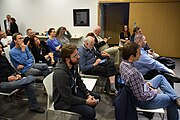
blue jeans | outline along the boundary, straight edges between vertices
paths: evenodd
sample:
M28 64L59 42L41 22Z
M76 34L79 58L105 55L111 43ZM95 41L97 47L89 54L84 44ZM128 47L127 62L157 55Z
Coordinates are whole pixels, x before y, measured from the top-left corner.
M149 81L152 85L153 87L157 89L159 86L160 88L163 93L161 94L157 94L157 96L151 100L147 101L138 101L137 104L138 107L146 109L152 109L163 108L167 108L167 119L170 120L178 120L179 118L179 116L177 108L175 101L178 97L174 91L174 90L168 82L165 77L161 75L158 75Z
M25 72L25 76L30 76L28 75L37 76L42 76L46 77L47 75L51 73L51 72L48 67L46 63L37 63L35 64L29 69Z
M89 106L85 104L83 105L73 105L69 108L66 110L68 111L77 113L83 116L81 118L80 120L95 120L96 115L95 106L93 107ZM91 94L89 95L94 96L95 99L99 99L100 100L101 99L99 94L92 92L89 93ZM86 99L86 96L80 92L78 89L77 96L85 99Z
M0 91L2 92L6 92L8 93L16 89L25 89L26 93L28 99L30 104L30 108L33 108L31 109L38 107L37 98L36 100L34 89L32 85L30 84L35 81L35 80L33 76L29 76L25 78L23 78L20 80L13 81L9 82L1 82L0 85Z

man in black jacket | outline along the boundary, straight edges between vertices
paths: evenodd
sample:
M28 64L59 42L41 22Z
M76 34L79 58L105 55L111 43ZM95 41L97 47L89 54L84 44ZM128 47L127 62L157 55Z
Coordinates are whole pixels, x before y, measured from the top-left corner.
M11 15L6 15L6 19L4 21L4 25L5 31L8 36L10 35L10 26L11 22L10 24L11 19Z
M78 54L77 48L75 45L67 44L63 46L61 50L61 58L59 62L56 66L53 77L53 93L54 103L54 107L57 111L59 109L66 110L68 111L77 113L81 115L81 120L95 120L96 113L94 108L98 103L100 99L100 97L98 94L91 92L90 91L86 89L86 87L81 79L80 75L78 73L77 67L74 65L78 64L79 59L80 57Z
M36 99L33 86L30 84L35 80L33 76L30 76L22 78L22 76L18 73L15 70L10 64L6 57L2 55L2 46L0 43L0 92L10 92L16 89L25 89L27 97L29 101L30 105L30 111L41 113L43 113L46 111L40 107L39 106Z

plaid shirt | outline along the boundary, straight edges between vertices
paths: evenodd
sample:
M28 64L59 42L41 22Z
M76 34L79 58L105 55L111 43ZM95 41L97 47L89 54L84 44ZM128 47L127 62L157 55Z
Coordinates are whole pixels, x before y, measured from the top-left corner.
M136 99L140 101L147 101L152 99L157 95L157 91L156 93L155 91L150 89L150 88L146 82L145 82L143 77L141 73L134 67L133 63L130 63L126 61L122 61L121 65L120 66L120 71L122 79L126 82L124 83L129 86L133 93Z

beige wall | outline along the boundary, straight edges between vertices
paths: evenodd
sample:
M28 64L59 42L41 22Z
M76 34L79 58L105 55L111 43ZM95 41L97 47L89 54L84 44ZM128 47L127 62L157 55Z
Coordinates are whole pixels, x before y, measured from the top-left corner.
M130 31L132 31L134 23L135 21L137 25L141 27L144 34L146 35L148 43L154 50L162 56L164 56L180 58L180 39L179 35L180 27L180 0L159 0L155 1L151 0L99 0L99 3L115 3L130 2L129 15L129 21Z
M135 21L137 25L141 27L144 34L146 35L149 45L158 53L163 56L176 57L180 58L180 40L179 36L180 24L180 2L176 2L178 3L131 3L130 6L130 12L129 25L132 31L133 27Z
M133 3L138 2L144 2L142 3L149 2L176 2L180 1L180 0L99 0L99 3L114 3L125 2L129 2Z

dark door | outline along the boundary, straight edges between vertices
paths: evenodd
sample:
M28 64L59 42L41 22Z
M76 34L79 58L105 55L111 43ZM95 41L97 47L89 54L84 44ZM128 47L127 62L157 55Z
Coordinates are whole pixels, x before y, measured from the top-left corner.
M101 18L100 16L101 26L103 30L103 33L104 37L108 37L110 36L113 38L107 43L111 44L116 45L114 44L119 44L119 35L121 31L123 25L128 25L129 19L129 3L114 3L112 4L104 3L100 5L100 9L101 13L100 12Z

